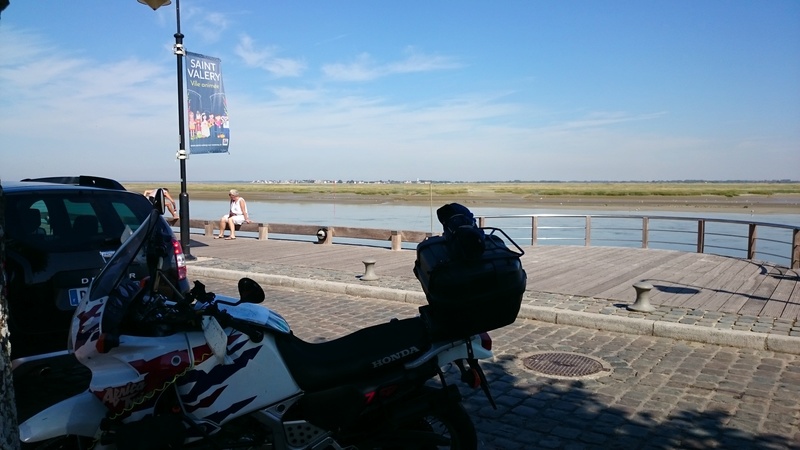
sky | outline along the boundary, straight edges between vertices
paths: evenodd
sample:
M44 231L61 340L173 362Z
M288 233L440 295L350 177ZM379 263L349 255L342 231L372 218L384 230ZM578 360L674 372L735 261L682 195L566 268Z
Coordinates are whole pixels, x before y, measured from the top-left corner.
M187 51L219 58L230 118L230 154L194 154L186 162L186 181L319 180L378 180L523 181L800 180L800 3L796 0L658 0L646 1L444 0L364 1L181 0L181 29ZM172 51L177 24L175 2L155 11L135 0L13 1L0 17L0 180L61 175L98 175L125 181L180 182L177 61Z

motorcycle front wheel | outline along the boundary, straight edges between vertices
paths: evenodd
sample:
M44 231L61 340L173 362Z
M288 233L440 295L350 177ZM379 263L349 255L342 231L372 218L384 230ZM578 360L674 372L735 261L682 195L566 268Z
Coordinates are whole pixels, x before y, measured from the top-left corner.
M92 448L94 443L92 439L85 437L70 435L66 435L42 441L28 444L24 443L21 444L21 450L82 450Z

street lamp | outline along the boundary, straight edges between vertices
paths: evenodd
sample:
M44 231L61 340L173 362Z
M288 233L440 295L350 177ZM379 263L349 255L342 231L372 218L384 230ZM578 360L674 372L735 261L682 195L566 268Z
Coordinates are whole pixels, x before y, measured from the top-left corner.
M174 53L177 58L178 116L179 142L179 149L176 156L180 164L181 190L179 197L180 235L182 250L186 259L191 260L195 259L190 253L189 226L189 202L187 189L186 166L186 160L188 156L186 149L184 126L183 62L185 51L183 44L183 35L180 30L180 11L179 0L175 0L177 30L174 36L175 38ZM171 0L138 0L139 2L148 6L155 10L162 6L171 4Z

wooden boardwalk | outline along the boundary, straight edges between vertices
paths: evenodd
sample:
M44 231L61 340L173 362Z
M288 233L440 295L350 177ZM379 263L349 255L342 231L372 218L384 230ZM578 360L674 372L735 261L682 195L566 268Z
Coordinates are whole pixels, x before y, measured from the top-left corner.
M794 320L800 319L800 270L781 267L776 265L720 256L676 251L611 247L555 246L524 247L523 265L528 275L527 290L598 298L631 303L635 297L632 284L645 280L654 286L651 296L651 304L690 309ZM233 241L217 240L201 235L192 235L190 253L195 257L207 257L246 261L259 261L292 266L364 273L363 259L376 260L376 271L379 275L415 279L412 271L416 254L413 250L394 251L378 247L342 244L319 245L313 242L272 239L264 240L242 237Z

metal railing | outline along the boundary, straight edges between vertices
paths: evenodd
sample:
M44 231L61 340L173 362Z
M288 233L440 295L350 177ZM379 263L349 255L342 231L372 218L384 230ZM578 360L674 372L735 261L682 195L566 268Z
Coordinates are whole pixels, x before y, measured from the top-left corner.
M476 217L479 225L501 228L515 240L524 245L572 244L669 249L736 257L751 260L757 259L772 262L795 269L800 267L800 226L762 222L692 217L624 215L576 215L540 214L536 215L501 215ZM428 232L314 225L251 223L242 226L241 230L257 236L258 239L267 239L270 234L310 237L324 243L331 243L334 237L363 241L388 242L393 250L408 248L430 236ZM215 221L193 219L190 223L191 228L203 230L204 235L211 235L216 228ZM324 237L320 237L320 230L325 230Z
M774 262L792 268L800 268L800 226L762 222L707 218L671 216L613 215L576 215L540 214L536 215L514 215L480 216L477 223L481 226L493 226L504 229L516 240L534 245L581 243L585 246L597 245L670 249L737 257L750 260L756 259Z

